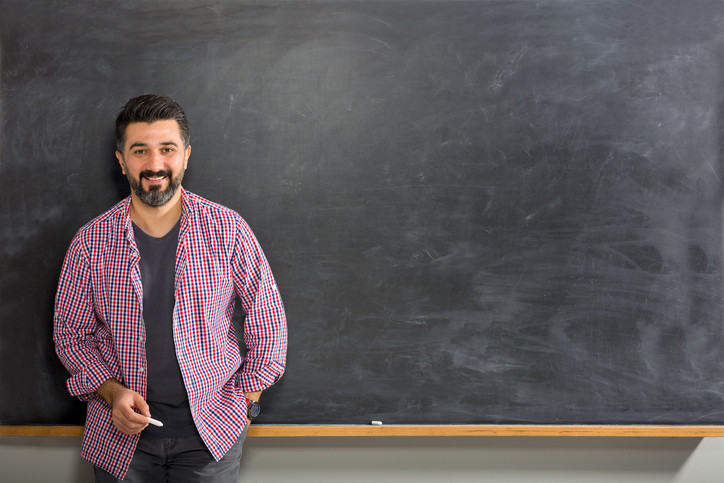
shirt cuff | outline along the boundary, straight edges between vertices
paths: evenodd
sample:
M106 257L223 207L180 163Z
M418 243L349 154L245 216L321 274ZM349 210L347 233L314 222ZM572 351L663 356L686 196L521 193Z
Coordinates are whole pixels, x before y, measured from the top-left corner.
M93 368L85 368L79 373L68 379L67 383L67 387L70 394L77 397L83 401L89 401L94 395L96 390L107 380L114 377L106 368L102 366Z
M240 387L243 392L249 392L262 391L271 386L279 380L285 371L285 366L277 362L273 361L270 364L254 372L248 372L243 367L240 373Z

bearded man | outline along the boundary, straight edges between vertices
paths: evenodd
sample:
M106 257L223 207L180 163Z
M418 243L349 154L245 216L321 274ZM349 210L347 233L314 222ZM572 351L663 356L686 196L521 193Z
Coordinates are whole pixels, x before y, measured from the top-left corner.
M259 395L282 376L286 363L287 329L283 304L270 268L253 232L238 213L183 189L181 185L191 152L188 123L184 111L176 102L166 96L146 95L130 99L116 119L116 158L131 187L131 195L80 229L74 237L63 264L56 297L54 336L57 354L71 375L67 382L69 393L88 402L82 456L94 465L96 481L182 481L237 482L242 446L250 421L260 412ZM245 313L243 336L247 351L242 358L231 318L238 298Z

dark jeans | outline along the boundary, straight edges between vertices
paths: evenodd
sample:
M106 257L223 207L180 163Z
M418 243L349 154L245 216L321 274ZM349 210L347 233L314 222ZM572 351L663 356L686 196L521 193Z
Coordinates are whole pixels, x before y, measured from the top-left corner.
M183 482L236 483L238 479L242 449L246 434L246 429L232 447L218 463L212 456L200 437L184 438L158 438L142 434L130 465L128 472L123 480L119 480L104 470L94 466L96 483L148 483L163 482L176 483Z

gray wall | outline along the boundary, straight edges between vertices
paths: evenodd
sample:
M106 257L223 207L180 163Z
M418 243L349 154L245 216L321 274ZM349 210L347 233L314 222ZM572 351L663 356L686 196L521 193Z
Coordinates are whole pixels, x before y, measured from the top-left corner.
M724 481L724 438L661 438L491 437L321 438L255 438L246 441L240 481L272 483L281 482L377 482L472 482L489 481L499 483L530 482L583 482L590 483L633 482L718 483ZM0 483L45 481L82 483L92 481L92 469L79 457L80 437L0 437Z

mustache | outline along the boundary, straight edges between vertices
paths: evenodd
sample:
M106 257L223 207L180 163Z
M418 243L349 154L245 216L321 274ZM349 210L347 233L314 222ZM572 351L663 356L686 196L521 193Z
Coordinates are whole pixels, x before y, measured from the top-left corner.
M167 177L171 178L172 175L171 171L167 170L154 171L148 170L144 170L139 173L139 179L145 178L156 177Z

